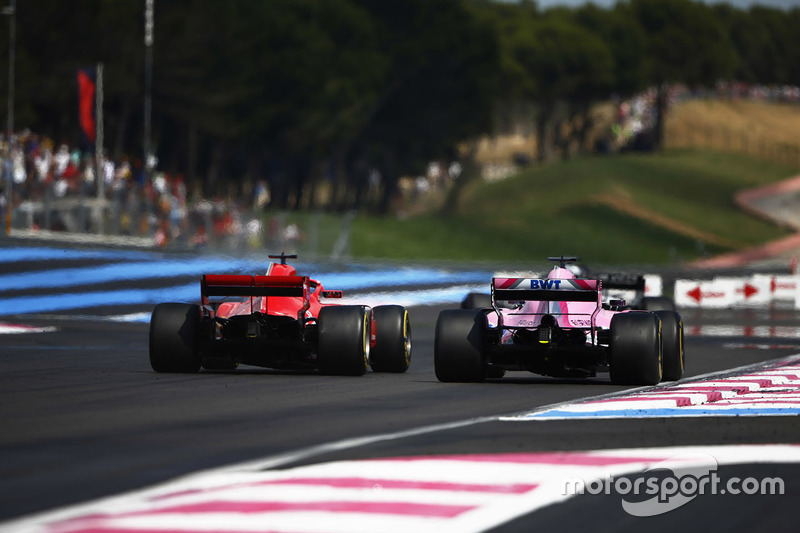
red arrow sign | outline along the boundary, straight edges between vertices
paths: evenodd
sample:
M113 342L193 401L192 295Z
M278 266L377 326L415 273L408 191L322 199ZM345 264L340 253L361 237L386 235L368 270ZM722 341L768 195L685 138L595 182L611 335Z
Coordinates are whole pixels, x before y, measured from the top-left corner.
M700 288L699 286L687 292L687 296L688 296L693 299L699 304L702 298L702 293Z
M746 282L742 289L737 289L737 293L743 293L746 300L749 298L760 291L755 287L747 283Z
M709 291L703 292L699 286L687 292L687 296L694 300L699 304L700 304L703 299L709 299L713 300L718 299L725 298L726 295L725 292L719 292Z

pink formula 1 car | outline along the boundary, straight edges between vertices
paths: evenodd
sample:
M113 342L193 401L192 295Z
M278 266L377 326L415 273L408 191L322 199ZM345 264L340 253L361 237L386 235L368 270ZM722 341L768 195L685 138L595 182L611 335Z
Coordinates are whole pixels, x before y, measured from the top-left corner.
M318 281L296 274L295 269L284 261L297 255L282 255L269 258L279 258L281 263L271 263L266 275L203 275L201 283L201 304L163 303L156 306L151 316L149 350L151 366L157 372L195 373L202 367L211 370L231 370L242 364L279 369L317 369L324 375L363 375L369 366L376 372L405 372L409 366L411 354L411 330L408 312L404 307L395 305L375 306L326 304L321 300L342 297L342 292L325 290Z
M434 349L435 373L442 382L467 382L502 377L507 370L522 370L555 377L594 377L598 371L609 371L612 382L620 384L651 385L664 380L676 380L682 377L684 369L683 324L677 312L665 310L652 312L629 309L622 300L602 301L602 281L590 279L578 279L564 265L576 258L547 258L559 262L546 279L514 278L492 278L491 306L480 309L457 309L441 311L437 322Z

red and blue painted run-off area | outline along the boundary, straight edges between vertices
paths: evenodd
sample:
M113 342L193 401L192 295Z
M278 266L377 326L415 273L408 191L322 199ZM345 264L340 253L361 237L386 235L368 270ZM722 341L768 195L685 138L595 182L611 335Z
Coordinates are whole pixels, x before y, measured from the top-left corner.
M777 362L694 378L690 380L582 401L565 404L512 417L505 417L504 420L542 420L675 417L728 416L800 415L800 356L794 356Z
M151 306L164 301L189 302L200 301L200 276L210 273L240 273L249 274L265 272L270 261L266 256L235 257L161 254L156 252L97 250L67 250L45 247L20 247L0 249L0 313L11 315L60 312L117 306ZM409 267L380 264L327 264L297 263L298 271L317 279L327 288L369 294L372 300L388 299L389 294L397 300L400 290L407 305L457 301L470 291L486 287L491 276L490 271L426 267ZM425 290L401 291L411 285L431 287ZM147 313L133 318L142 321L148 321ZM88 260L102 264L80 264Z

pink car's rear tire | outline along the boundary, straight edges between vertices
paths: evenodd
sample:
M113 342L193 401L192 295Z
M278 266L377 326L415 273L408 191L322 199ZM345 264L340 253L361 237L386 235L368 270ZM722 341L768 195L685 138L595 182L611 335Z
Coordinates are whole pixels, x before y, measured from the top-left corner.
M661 323L658 317L653 313L638 311L615 314L611 319L610 366L610 373L611 381L616 384L633 385L654 385L660 382L662 378L662 350Z
M411 325L408 312L403 306L395 305L375 306L372 310L372 318L374 322L375 336L375 343L370 352L370 366L374 372L381 372L400 373L404 372L409 368L411 355Z
M434 353L434 366L437 379L443 382L474 382L483 381L487 376L485 352L486 343L485 316L480 310L461 309L443 310L438 317L435 334Z
M156 372L175 373L195 373L199 370L201 362L197 347L197 339L199 331L200 315L200 306L178 303L164 303L156 305L151 316L149 335L149 355L151 366Z
M682 320L679 314L673 311L655 311L661 322L662 339L663 361L663 380L670 381L675 381L681 379L684 373L684 364L685 354L684 349L683 326Z

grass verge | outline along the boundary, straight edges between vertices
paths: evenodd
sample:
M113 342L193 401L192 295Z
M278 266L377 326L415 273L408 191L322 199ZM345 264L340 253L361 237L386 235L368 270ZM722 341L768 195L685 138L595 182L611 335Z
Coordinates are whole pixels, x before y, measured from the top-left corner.
M547 255L576 254L590 264L662 264L675 263L756 245L787 235L786 231L743 213L733 203L734 194L739 190L775 182L797 173L795 169L744 156L696 150L672 150L656 154L627 154L604 157L588 157L530 168L498 183L473 182L465 191L455 216L424 215L406 219L359 216L353 221L351 251L353 257L392 259L480 261L539 262Z

